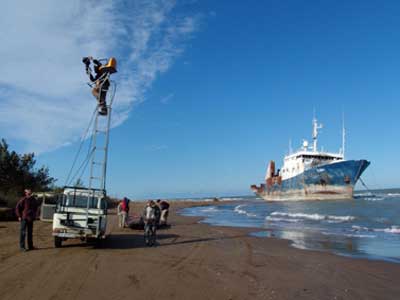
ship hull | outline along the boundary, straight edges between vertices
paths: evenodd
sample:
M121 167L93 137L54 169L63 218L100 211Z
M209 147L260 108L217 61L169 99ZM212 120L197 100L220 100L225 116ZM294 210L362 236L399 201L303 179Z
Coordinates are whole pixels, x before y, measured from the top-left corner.
M354 187L361 175L371 163L365 160L349 160L347 161L341 161L312 168L294 177L269 185L262 185L258 187L253 186L252 189L256 194L265 200L270 201L287 201L310 200L325 200L352 199L353 195Z

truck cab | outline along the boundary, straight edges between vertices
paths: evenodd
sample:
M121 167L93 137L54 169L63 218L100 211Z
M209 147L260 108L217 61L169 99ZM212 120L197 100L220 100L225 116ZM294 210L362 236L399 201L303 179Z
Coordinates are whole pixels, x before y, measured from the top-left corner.
M99 242L106 238L107 214L107 206L105 190L95 189L90 189L78 187L65 187L63 193L58 202L53 218L53 228L54 244L56 248L61 247L63 241L70 239L81 239L82 241L95 240Z

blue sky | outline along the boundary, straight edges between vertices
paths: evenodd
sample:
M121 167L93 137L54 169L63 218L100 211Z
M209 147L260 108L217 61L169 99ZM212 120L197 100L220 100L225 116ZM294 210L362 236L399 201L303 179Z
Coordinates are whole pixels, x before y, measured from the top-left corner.
M44 0L42 8L19 9L31 5L25 1L8 1L7 19L0 21L0 34L7 38L10 46L0 50L7 70L0 75L0 132L15 150L39 152L38 163L47 165L54 176L63 184L79 144L79 138L88 122L95 103L85 83L86 78L80 60L85 55L118 57L119 72L114 78L118 83L109 157L108 192L113 195L141 198L212 196L250 194L249 185L263 180L267 162L272 158L280 165L291 138L293 148L297 148L304 137L310 139L313 109L324 126L318 143L327 150L338 151L341 143L341 118L344 111L347 131L347 159L369 159L372 163L363 176L365 182L372 188L398 187L398 151L400 76L400 3L395 1L247 1L144 1L121 1L72 1L58 6Z

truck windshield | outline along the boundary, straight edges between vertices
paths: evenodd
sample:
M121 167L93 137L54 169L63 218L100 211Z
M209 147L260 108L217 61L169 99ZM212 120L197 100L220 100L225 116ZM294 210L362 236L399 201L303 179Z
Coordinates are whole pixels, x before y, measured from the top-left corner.
M98 206L98 198L85 196L79 195L65 195L64 199L63 200L63 206L69 207L73 207L86 208L88 205L88 200L89 202L89 208L97 208Z

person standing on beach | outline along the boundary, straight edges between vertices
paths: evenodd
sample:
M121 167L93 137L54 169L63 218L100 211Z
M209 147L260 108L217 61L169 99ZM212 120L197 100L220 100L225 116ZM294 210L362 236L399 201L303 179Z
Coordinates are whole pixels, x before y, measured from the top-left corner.
M125 203L125 210L127 215L129 215L129 204L130 200L126 197L125 196L123 200Z
M160 207L155 203L157 202L152 201L154 202L154 206L156 218L156 227L158 228L160 224L161 211Z
M33 197L31 189L24 189L25 196L18 201L15 211L17 217L20 223L20 251L34 250L33 241L33 223L36 218L38 205L36 199ZM27 237L28 249L25 248L25 243L26 233L27 231Z
M129 211L129 201L125 196L123 199L118 205L117 209L119 221L119 226L120 228L124 228L126 226L127 218Z
M167 225L167 219L168 217L170 204L167 201L159 199L158 198L157 203L159 206L161 211L160 220L160 225Z
M124 220L125 218L123 214L124 214L123 205L123 201L120 201L117 207L118 223L119 228L123 228L124 222Z
M149 200L143 212L144 230L144 234L145 242L147 246L154 246L156 242L156 234L157 220L159 219L160 211L158 207L154 201L153 200Z

